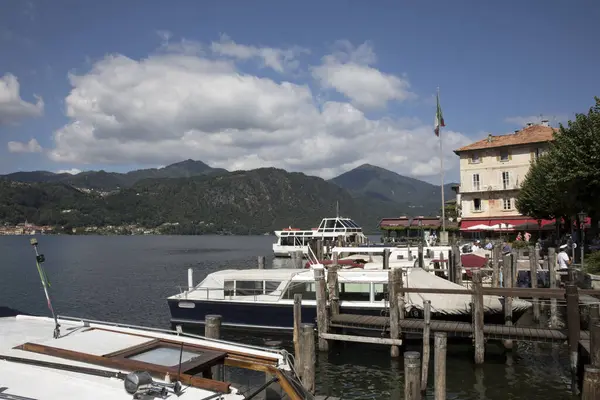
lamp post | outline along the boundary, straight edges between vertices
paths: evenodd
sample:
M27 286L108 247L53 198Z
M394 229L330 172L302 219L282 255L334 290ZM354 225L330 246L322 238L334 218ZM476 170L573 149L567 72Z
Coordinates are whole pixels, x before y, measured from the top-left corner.
M422 224L422 220L423 219L419 218L418 223L418 225L420 233L420 239L419 243L423 243L424 236L423 233Z
M581 267L583 271L584 262L584 258L585 236L585 223L586 213L582 210L578 215L580 223L581 233L581 240L580 244L581 250Z

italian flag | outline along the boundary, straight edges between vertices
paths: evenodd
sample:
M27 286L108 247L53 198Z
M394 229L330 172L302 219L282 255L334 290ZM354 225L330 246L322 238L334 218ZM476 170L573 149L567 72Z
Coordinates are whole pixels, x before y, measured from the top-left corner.
M435 133L439 138L440 127L445 127L445 124L439 100L439 92L436 97L437 101L437 105L436 112L434 128Z

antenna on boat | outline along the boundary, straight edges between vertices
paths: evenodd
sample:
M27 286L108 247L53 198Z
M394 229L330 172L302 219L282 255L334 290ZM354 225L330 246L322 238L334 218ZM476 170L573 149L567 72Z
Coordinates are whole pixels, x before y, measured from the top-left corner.
M58 322L57 317L53 309L48 289L51 285L46 273L42 265L45 260L45 256L38 253L38 249L37 247L38 243L36 238L30 239L30 243L34 248L36 256L36 265L45 294L47 301L48 307L50 310L55 323L55 327L54 331L53 336L56 340L60 335L60 325Z
M336 218L339 218L339 201L336 201Z

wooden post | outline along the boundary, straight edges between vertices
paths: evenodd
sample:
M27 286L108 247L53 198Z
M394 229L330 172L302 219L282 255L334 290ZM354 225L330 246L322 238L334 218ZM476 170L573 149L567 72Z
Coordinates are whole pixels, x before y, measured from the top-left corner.
M405 392L405 400L421 400L420 389L420 378L421 366L420 353L413 351L404 352L404 366Z
M294 320L293 333L294 353L295 357L295 369L297 373L301 378L304 370L304 366L302 358L301 333L300 328L301 330L302 319L301 315L302 299L302 294L298 293L294 295L294 301L293 316Z
M304 255L302 250L297 250L299 251L295 251L295 256L294 260L295 260L294 268L298 269L302 269L303 267ZM310 256L309 259L310 261Z
M386 248L383 252L383 267L382 267L385 271L385 269L389 269L390 254L390 250Z
M589 307L589 325L590 327L595 324L599 322L600 322L600 305L598 304L591 304Z
M316 242L316 255L319 262L320 262L324 259L323 254L323 243L321 239L317 239Z
M422 240L418 245L418 264L419 268L429 270L427 269L424 263L423 246Z
M314 328L314 324L307 323L303 323L301 327L302 349L303 354L302 357L303 363L302 384L306 390L314 394L315 388L315 374L316 356L315 351Z
M449 281L454 283L456 282L455 265L454 250L454 246L452 246L452 247L449 251L448 256L449 254L449 264L448 277L447 277Z
M424 313L423 345L422 367L421 376L421 393L425 393L427 388L428 374L428 368L430 357L430 334L431 312L431 301L429 300L423 301Z
M435 348L434 353L434 370L435 378L434 382L435 400L446 400L446 362L447 340L447 332L435 332L434 336L435 340L434 344Z
M319 336L318 339L318 347L319 351L328 351L328 344L327 340L321 337L321 334L328 332L329 322L328 324L327 306L326 301L327 303L324 269L323 267L314 267L314 277L316 286L317 320L317 327Z
M574 283L570 282L565 287L566 292L565 294L567 306L567 318L568 342L570 357L570 363L572 383L572 390L573 394L577 394L578 389L577 378L578 354L578 348L580 337L579 297L578 294L577 287Z
M538 261L538 257L534 246L528 246L529 253L530 269L531 288L536 289L537 287L538 277L537 273L539 264ZM540 300L536 297L532 297L533 315L533 322L538 323L540 319Z
M339 315L340 311L339 302L339 296L338 273L338 264L331 264L327 270L327 283L329 295L330 313L331 317Z
M457 243L454 247L453 252L454 259L455 277L455 283L462 285L463 280L462 267L462 263L459 245Z
M512 254L505 254L503 258L503 263L502 282L504 288L512 288ZM512 326L512 308L513 299L509 296L505 296L503 304L505 320L505 326ZM513 348L513 340L503 340L504 345L505 349L509 350Z
M483 364L485 351L485 342L483 329L484 325L484 310L482 288L482 278L480 270L474 270L472 275L473 289L473 326L473 332L475 344L475 364Z
M221 335L220 335L222 319L222 315L205 315L205 337L211 339L220 339ZM219 380L219 381L223 379L223 373L221 365L216 365L211 368L212 379Z
M339 252L332 252L331 254L332 264L334 265L338 265Z
M388 271L388 287L389 297L390 319L390 339L400 339L400 331L399 324L400 316L399 311L398 296L402 287L402 270L398 267L394 267ZM399 347L395 345L391 345L390 355L394 358L399 357L400 353Z
M593 367L600 368L600 323L595 321L590 327L590 363Z
M258 269L264 269L265 267L265 256L258 256Z
M600 369L587 364L584 368L584 373L583 382L582 393L581 400L595 400L600 399Z
M555 248L548 248L548 264L549 278L550 288L557 288L556 275L556 252ZM557 299L550 299L550 327L554 329L558 328Z
M492 287L499 287L499 282L500 272L499 265L500 267L501 249L501 245L497 243L493 245L492 264Z

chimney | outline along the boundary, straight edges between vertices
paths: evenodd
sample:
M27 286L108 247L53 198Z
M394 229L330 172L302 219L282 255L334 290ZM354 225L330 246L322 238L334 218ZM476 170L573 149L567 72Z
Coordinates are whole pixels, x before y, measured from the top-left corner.
M549 126L549 120L542 120L540 125L543 126L547 126L545 127Z
M490 143L492 143L492 134L490 134L492 133L488 134L487 142Z
M514 130L515 135L516 134L520 132L520 130Z
M526 127L530 127L534 125L532 122L527 122L526 125Z

